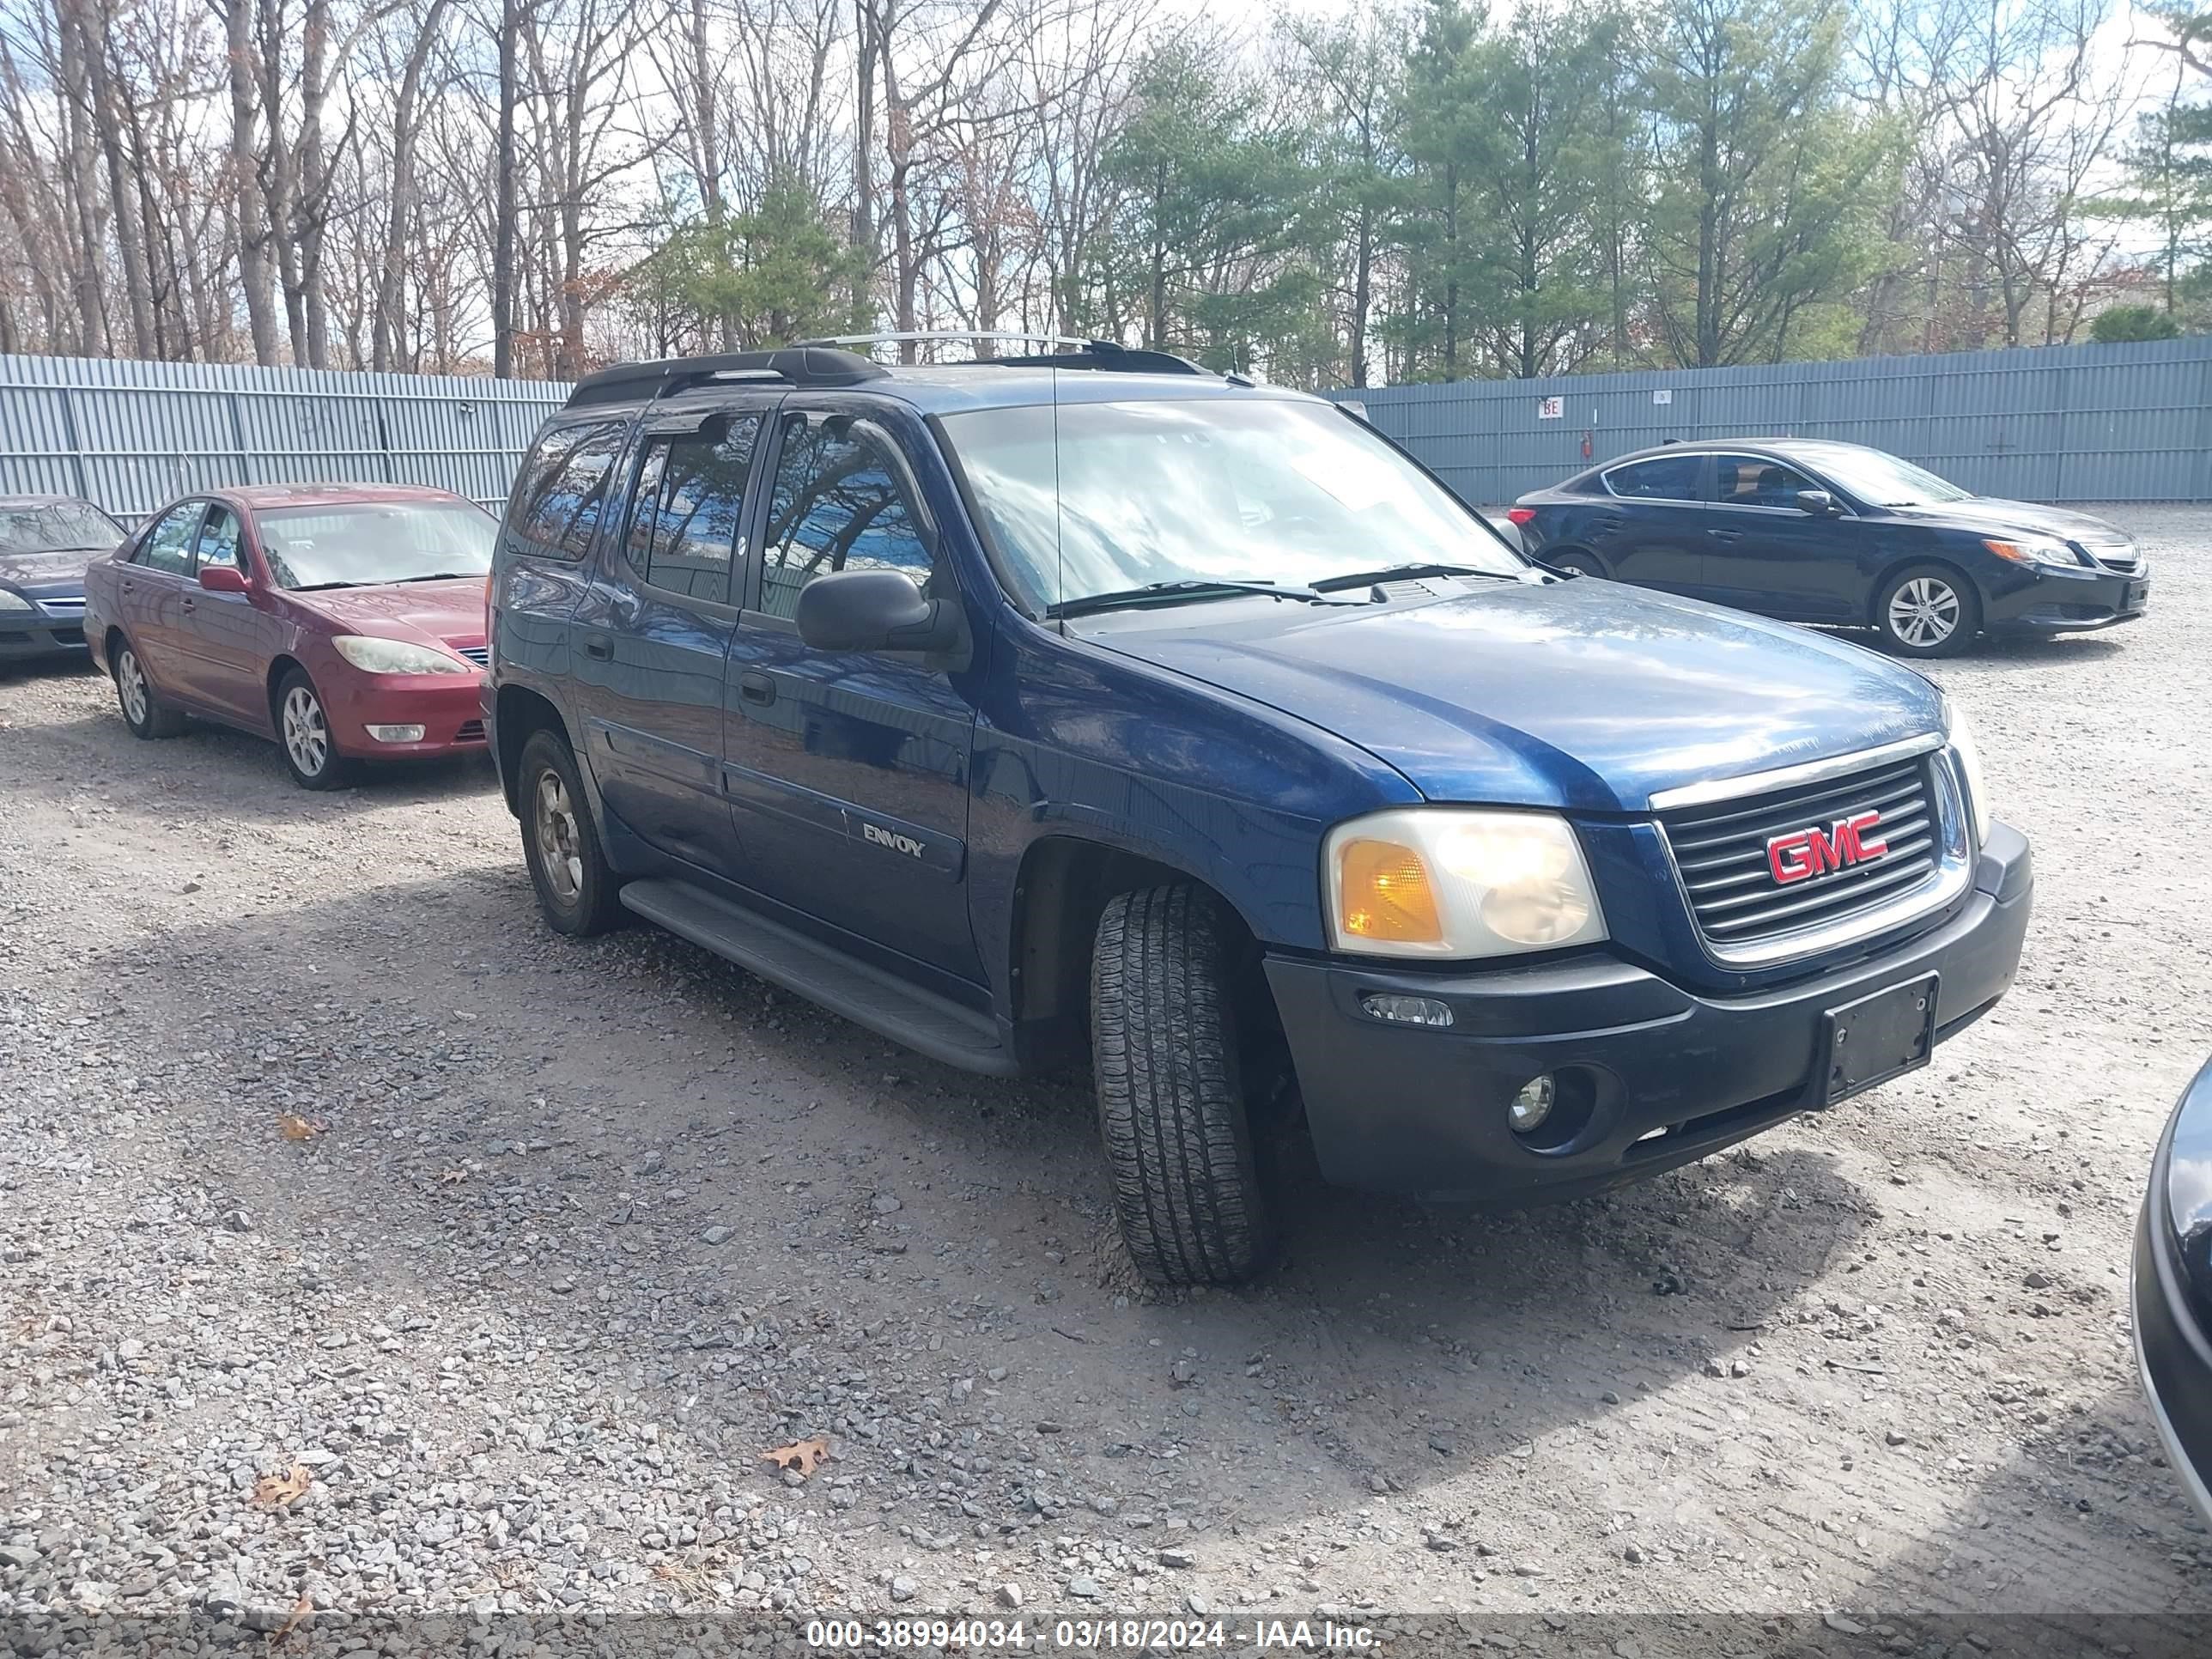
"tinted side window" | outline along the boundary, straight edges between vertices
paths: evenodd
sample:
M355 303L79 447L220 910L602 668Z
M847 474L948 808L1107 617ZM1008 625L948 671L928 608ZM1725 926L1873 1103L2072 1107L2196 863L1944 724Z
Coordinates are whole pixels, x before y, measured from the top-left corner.
M1634 499L1696 501L1702 456L1688 455L1658 458L1614 469L1605 475L1607 483L1615 495Z
M137 561L152 569L180 575L191 574L193 541L204 504L198 501L179 505L158 520L142 544Z
M1723 455L1717 457L1716 500L1723 504L1797 507L1796 492L1815 487L1802 474L1786 465L1767 459L1747 456Z
M219 565L238 568L240 562L240 524L235 514L222 505L210 506L198 538L196 563L201 568Z
M743 515L744 483L760 423L759 417L749 416L732 421L716 421L698 434L651 438L641 458L625 543L627 560L644 581L668 592L719 604L728 603L735 546Z
M541 556L574 560L582 558L588 551L606 500L614 465L622 447L623 428L618 422L557 430L545 434L523 470L510 502L508 523L529 551Z
M932 574L932 560L916 529L921 516L909 500L884 436L860 422L819 417L787 423L776 471L765 536L761 608L774 616L793 617L799 592L816 576L845 569L895 568L923 586Z

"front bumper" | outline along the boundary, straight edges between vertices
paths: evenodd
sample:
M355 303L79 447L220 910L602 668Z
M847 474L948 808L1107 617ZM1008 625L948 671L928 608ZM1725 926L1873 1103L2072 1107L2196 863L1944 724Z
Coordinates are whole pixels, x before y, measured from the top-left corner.
M2201 1167L2208 1119L2212 1121L2212 1066L2207 1066L2185 1097L2160 1144L2136 1232L2131 1268L2134 1346L2142 1382L2171 1466L2207 1523L2212 1525L2212 1315L2179 1259L2180 1237L2172 1213L2172 1180L2176 1139L2186 1133L2191 1162ZM2201 1228L2204 1216L2201 1207L2191 1225Z
M342 755L362 759L392 759L480 750L487 744L477 675L372 676L351 671L331 676L321 688L335 744ZM422 726L422 739L410 743L384 742L368 735L368 726Z
M1984 619L1984 630L1993 635L2045 635L2101 629L2138 619L2148 608L2150 584L2147 565L2134 576L2101 570L2078 574L2043 572L2034 580L1988 601Z
M1936 974L1939 1042L1984 1013L2012 984L2031 908L2033 861L2024 837L1999 823L1977 863L1975 887L1949 921L1917 939L1809 981L1735 996L1702 996L1616 957L1589 956L1545 964L1446 975L1275 956L1266 966L1296 1070L1322 1173L1336 1185L1446 1200L1522 1204L1577 1196L1690 1162L1821 1104L1826 1015L1859 999ZM1511 1132L1506 1106L1530 1079L1544 1073L1574 1080L1552 1133L1575 1127L1568 1139L1540 1149ZM1449 1030L1387 1024L1361 1012L1360 993L1381 991L1434 999L1454 1011Z
M27 612L14 610L0 613L0 661L82 653L87 645L82 615L54 614L43 609Z

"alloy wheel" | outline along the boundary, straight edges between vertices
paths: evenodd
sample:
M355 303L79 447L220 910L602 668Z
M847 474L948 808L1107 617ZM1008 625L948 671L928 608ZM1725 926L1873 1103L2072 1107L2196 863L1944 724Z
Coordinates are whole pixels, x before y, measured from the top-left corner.
M1909 646L1925 650L1945 643L1958 629L1962 613L1961 598L1949 584L1934 576L1918 576L1902 584L1892 598L1887 611L1888 625L1894 635Z
M318 700L307 686L296 684L287 692L283 707L283 736L285 747L295 767L306 777L319 777L328 763L330 752L329 732Z
M126 647L118 653L117 667L118 693L126 718L133 726L143 726L147 722L149 709L149 692L143 670L133 651Z
M557 899L564 905L574 904L580 892L583 877L580 835L572 800L559 774L549 769L540 774L536 792L535 832L540 863Z

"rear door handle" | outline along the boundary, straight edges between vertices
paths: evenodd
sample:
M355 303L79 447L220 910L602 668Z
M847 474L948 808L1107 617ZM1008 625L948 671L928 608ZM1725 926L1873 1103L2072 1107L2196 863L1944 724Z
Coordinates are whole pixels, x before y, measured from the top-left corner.
M777 694L775 684L769 675L757 672L750 672L741 676L738 682L741 696L748 702L763 706L774 704Z
M1717 528L1709 530L1708 534L1713 538L1723 540L1733 540L1741 539L1746 532L1739 530Z
M606 634L587 633L582 636L583 651L587 657L596 660L611 660L613 653L611 635Z

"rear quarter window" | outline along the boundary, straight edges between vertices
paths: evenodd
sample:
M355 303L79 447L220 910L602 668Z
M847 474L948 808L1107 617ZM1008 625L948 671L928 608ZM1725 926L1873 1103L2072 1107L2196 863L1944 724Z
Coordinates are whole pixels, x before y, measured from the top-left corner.
M1613 495L1626 499L1686 501L1698 501L1703 455L1656 458L1614 468L1603 474L1604 483Z
M587 555L605 509L626 431L626 422L609 422L552 429L543 435L521 469L509 500L506 526L507 544L516 550L542 557L578 562Z

